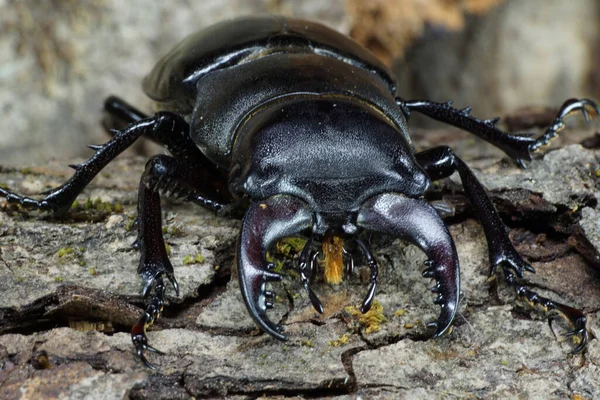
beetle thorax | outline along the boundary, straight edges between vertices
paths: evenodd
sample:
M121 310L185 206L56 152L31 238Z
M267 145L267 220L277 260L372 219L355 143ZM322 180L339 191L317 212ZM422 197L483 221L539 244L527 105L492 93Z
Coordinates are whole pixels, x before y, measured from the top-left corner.
M383 192L398 192L410 197L420 197L429 186L429 179L415 161L412 150L396 127L384 117L364 103L351 99L330 98L320 96L310 99L291 99L267 106L252 115L238 130L232 152L232 165L230 179L230 190L257 200L280 194L294 195L305 201L316 214L315 230L322 235L329 229L350 234L353 226L345 224L349 217L356 212L366 199Z

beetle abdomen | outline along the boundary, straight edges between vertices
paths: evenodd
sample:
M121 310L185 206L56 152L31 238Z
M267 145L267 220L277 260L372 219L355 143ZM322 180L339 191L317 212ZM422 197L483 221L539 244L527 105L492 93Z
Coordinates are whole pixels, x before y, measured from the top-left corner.
M208 74L218 70L246 63L275 53L292 53L317 54L342 61L370 72L384 83L390 93L395 93L395 79L390 71L370 52L351 39L318 23L275 16L247 17L223 22L189 36L159 61L149 75L144 79L143 88L149 97L168 106L171 110L184 114L190 114L197 93L196 88L197 82Z
M229 156L233 140L239 125L263 107L270 106L270 103L291 97L304 96L324 96L351 99L365 107L375 109L395 127L409 147L410 139L407 133L405 118L383 81L375 78L370 72L341 61L315 54L275 54L241 65L216 71L206 76L198 82L197 88L199 95L190 121L193 139L205 154L214 162L228 169L230 160Z

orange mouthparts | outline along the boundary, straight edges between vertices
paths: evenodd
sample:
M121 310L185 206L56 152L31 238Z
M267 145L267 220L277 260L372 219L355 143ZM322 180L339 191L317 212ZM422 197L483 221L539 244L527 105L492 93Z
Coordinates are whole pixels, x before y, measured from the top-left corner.
M337 236L326 236L322 242L322 250L324 257L324 275L326 283L336 284L340 284L343 279L344 270L343 253L343 239Z

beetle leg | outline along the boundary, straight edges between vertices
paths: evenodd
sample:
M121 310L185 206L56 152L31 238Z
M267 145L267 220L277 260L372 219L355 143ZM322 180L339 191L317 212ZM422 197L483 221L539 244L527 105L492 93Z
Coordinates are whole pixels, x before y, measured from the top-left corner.
M90 146L96 151L92 157L81 164L72 166L75 170L74 175L66 182L60 186L44 193L46 195L43 199L39 200L17 194L5 188L0 188L0 196L5 197L9 203L18 203L27 208L33 208L61 214L69 210L77 196L102 169L118 155L130 146L142 135L154 137L166 145L171 152L193 164L193 170L202 175L203 179L196 179L204 182L204 186L210 185L214 186L203 191L211 191L214 197L223 196L226 190L220 191L215 182L220 175L189 138L189 127L182 117L172 113L161 112L150 118L135 122L123 130L116 133L114 137L102 146ZM220 208L218 202L210 199L198 197L196 202L211 209ZM226 179L222 179L223 187L226 188Z
M306 272L310 265L311 270L313 267L313 258L312 245L313 241L312 236L306 243L299 257L299 268L302 282L305 289L313 306L316 311L322 314L324 311L322 304L318 297L310 287L309 284L309 279L306 275Z
M586 328L587 319L581 310L559 303L539 295L519 282L516 276L507 266L503 266L505 281L514 288L518 296L525 299L534 306L540 306L548 312L555 311L564 317L574 328L565 334L566 337L575 336L579 337L579 343L570 353L575 354L581 352L585 347L589 340L589 334Z
M150 303L137 323L132 327L131 334L132 341L135 347L137 356L139 357L146 366L152 369L156 369L156 366L149 362L145 355L145 351L150 351L159 354L163 354L162 352L149 345L145 330L159 317L164 305L164 296L165 286L162 277L158 276L155 281L155 293Z
M150 325L159 317L164 305L164 297L165 287L163 279L164 274L170 280L178 297L179 291L172 265L168 257L162 233L161 210L159 191L161 183L165 181L164 176L173 169L173 165L176 161L167 156L155 156L148 163L140 181L138 199L138 238L136 242L140 250L141 254L138 270L144 284L142 293L145 298L153 286L153 295L147 308L136 325L132 327L131 336L137 354L148 367L155 368L146 358L144 352L148 350L156 350L149 346L146 334L146 328Z
M491 269L490 273L493 274L497 266L507 265L514 270L518 277L523 277L525 271L536 272L528 263L524 261L513 246L508 236L505 225L500 218L481 184L465 163L447 146L439 146L416 154L417 161L434 181L447 177L458 171L465 191L472 205L475 213L482 224L488 245Z
M441 146L416 154L416 159L434 181L449 176L458 171L466 193L478 218L482 224L488 245L490 262L490 275L494 275L498 266L503 267L505 280L514 287L518 294L534 304L538 304L550 310L555 310L566 316L576 329L572 333L582 336L583 346L587 340L587 331L585 331L585 317L582 312L571 307L553 302L538 295L518 283L516 277L522 278L525 271L535 273L534 269L519 255L509 239L506 228L481 184L463 161L455 155L449 147ZM576 351L580 350L579 345Z
M99 147L93 147L96 151L94 155L89 159L81 164L74 166L75 172L73 176L66 182L60 186L45 193L46 195L43 199L39 200L24 196L19 195L1 187L0 190L0 196L6 197L9 203L19 203L24 207L50 211L59 214L66 212L71 206L76 198L95 176L112 160L131 145L142 135L153 128L159 122L151 119L138 122L117 133L110 141Z
M117 131L115 128L133 123L149 117L149 116L136 108L119 97L115 96L109 96L104 103L104 111L108 114L108 118L104 118L102 122L103 126L108 133L114 136ZM161 138L154 134L147 134L143 136L159 145L165 145L164 140L169 138Z
M159 190L163 189L167 183L175 181L177 169L177 161L169 156L159 155L151 158L148 162L140 181L138 196L138 238L137 243L141 256L138 271L144 282L142 294L146 296L157 277L166 275L172 283L178 293L178 289L173 273L173 268L168 257L162 233L161 210Z
M592 113L592 117L596 117L600 116L600 109L597 104L590 100L586 99L569 99L563 103L557 115L550 126L546 130L543 135L536 139L534 143L529 147L529 151L533 152L545 145L561 131L565 126L563 119L569 115L581 111L586 121L590 122L590 113Z
M140 120L148 118L148 116L136 108L126 102L120 98L116 96L109 96L105 101L104 106L104 110L113 117L119 120L119 122L128 124L136 122Z
M104 103L104 110L105 112L102 118L101 123L105 130L109 135L114 136L121 129L131 124L147 118L149 118L149 116L126 102L120 98L115 96L109 96ZM144 135L148 138L158 144L161 145L152 135Z
M476 135L502 150L514 160L519 166L524 167L524 161L531 161L531 153L547 143L565 126L563 120L567 116L578 111L582 112L586 120L590 120L590 115L600 116L600 109L593 101L586 99L569 99L563 104L553 122L543 135L537 139L527 136L510 134L495 127L500 118L485 120L478 119L470 115L471 107L460 110L452 107L452 102L438 103L427 101L407 101L397 98L397 103L408 116L411 111L416 111L436 120L452 125Z
M140 250L141 255L138 271L144 282L142 293L145 297L154 287L154 293L148 307L137 324L132 328L132 340L136 348L137 353L147 365L148 363L144 355L144 350L151 350L147 343L145 330L159 315L163 308L165 287L163 281L163 276L167 277L173 286L178 296L179 290L172 266L168 257L162 233L161 210L159 191L166 192L171 198L177 198L218 209L221 205L213 201L205 199L196 188L200 185L196 170L189 165L185 159L181 161L165 155L156 155L149 160L140 181L138 204L138 239L136 243Z
M429 325L436 328L434 336L440 336L449 329L457 309L460 284L459 263L454 243L445 225L433 207L423 200L408 198L398 194L388 193L375 196L364 203L359 212L356 225L366 229L405 239L415 244L423 250L429 259L429 268L425 271L424 276L436 279L439 295L434 302L441 305L441 312L437 320Z
M251 317L263 331L280 340L286 340L286 336L281 333L282 327L273 323L266 315L266 310L273 307L273 303L268 300L273 294L265 288L267 283L282 280L280 275L270 271L265 257L269 247L279 239L296 234L312 227L312 214L307 204L298 198L288 195L277 195L264 200L251 203L244 217L237 247L237 269L240 287L244 301Z
M155 129L144 133L144 137L166 147L169 152L177 159L181 161L182 166L180 176L186 176L188 181L193 181L189 187L197 193L196 198L187 200L216 211L226 212L238 205L232 199L227 186L227 173L212 164L199 149L189 135L190 130L189 125L184 119L174 113L162 112L156 115L163 119L162 125L171 129ZM133 123L147 117L143 113L116 96L106 98L105 105L105 110L114 117L123 122ZM199 191L209 195L209 197L200 195ZM225 208L222 203L229 203Z

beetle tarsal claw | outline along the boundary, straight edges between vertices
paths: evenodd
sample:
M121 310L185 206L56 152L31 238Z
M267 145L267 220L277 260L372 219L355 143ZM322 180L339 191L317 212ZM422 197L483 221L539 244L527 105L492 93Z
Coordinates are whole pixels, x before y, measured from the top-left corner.
M159 355L164 355L165 353L149 345L146 345L145 348L145 350L152 352Z
M573 329L566 334L569 337L576 337L579 341L577 345L571 352L573 354L580 352L586 345L590 339L590 335L586 327L587 319L584 313L580 310L544 297L529 289L525 284L521 283L511 268L507 264L503 265L504 278L507 283L512 286L518 296L524 299L533 306L538 306L549 312L554 312L566 319ZM552 317L549 317L549 324L552 320Z
M550 140L556 137L561 130L565 128L564 118L580 111L588 123L592 118L600 116L600 107L594 102L588 99L569 99L563 103L557 115L549 128L547 128L543 135L534 141L529 146L529 152L531 153L548 144Z
M496 260L491 263L490 275L493 275L498 267L507 268L513 271L519 278L523 278L526 271L532 273L536 273L535 269L520 256L513 246L509 244L497 253L496 253L491 257Z
M166 275L170 282L172 286L175 291L177 297L179 297L180 293L180 290L179 285L174 275L175 274L166 274Z
M139 321L132 327L131 336L132 342L135 348L137 356L139 357L146 366L152 369L158 369L155 365L149 362L145 355L146 350L160 355L164 355L164 353L148 344L148 339L146 335L146 330L149 325L151 325L155 318L154 316L145 311Z
M576 337L579 342L576 347L571 350L571 354L576 354L582 351L590 340L590 332L586 329L587 319L579 310L560 304L558 305L562 308L567 308L568 310L558 311L573 325L573 329L563 335L567 338ZM595 338L592 333L592 338Z

